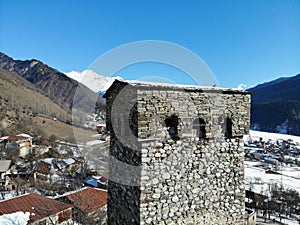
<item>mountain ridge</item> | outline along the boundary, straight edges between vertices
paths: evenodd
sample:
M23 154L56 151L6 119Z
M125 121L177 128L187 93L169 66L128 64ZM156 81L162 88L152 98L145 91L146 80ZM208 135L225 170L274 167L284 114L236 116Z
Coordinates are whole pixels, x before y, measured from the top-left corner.
M48 66L40 61L35 59L27 60L16 60L0 52L0 69L13 73L30 83L20 82L30 86L29 83L35 87L37 92L41 93L49 98L68 113L75 109L82 111L93 113L96 108L104 110L105 104L98 95L106 90L116 78L121 79L118 77L106 77L98 74L90 70L86 70L82 72L73 71L68 73L62 73L55 69ZM252 97L251 118L251 128L257 130L271 132L277 132L298 135L300 135L300 74L290 77L283 77L267 82L245 90L253 93ZM79 112L79 117L82 115Z
M0 52L0 68L9 71L13 72L24 78L31 83L64 109L69 112L75 107L81 110L86 111L94 110L96 107L104 109L104 103L99 100L97 95L86 86L70 78L64 74L53 68L52 68L38 60L34 59L28 60L16 60Z
M276 79L272 81L263 83L256 86L246 90L253 93L252 96L251 121L251 128L257 130L271 132L287 133L288 134L300 135L300 74L290 77L284 77Z

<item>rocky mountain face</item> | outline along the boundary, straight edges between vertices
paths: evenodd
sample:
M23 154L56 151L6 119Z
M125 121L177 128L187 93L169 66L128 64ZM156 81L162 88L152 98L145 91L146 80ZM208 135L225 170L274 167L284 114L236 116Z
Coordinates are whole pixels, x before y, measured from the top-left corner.
M251 123L251 128L255 130L259 130L263 131L285 133L289 134L300 135L300 74L292 77L286 77L277 79L273 81L261 84L247 90L253 93L252 98Z
M8 56L0 52L0 68L6 71L14 72L15 73L26 80L31 83L37 88L45 95L51 99L65 110L70 112L74 108L87 112L93 112L97 108L104 108L104 104L98 97L95 93L85 86L72 79L68 77L64 74L50 67L39 61L34 59L30 60L15 60Z

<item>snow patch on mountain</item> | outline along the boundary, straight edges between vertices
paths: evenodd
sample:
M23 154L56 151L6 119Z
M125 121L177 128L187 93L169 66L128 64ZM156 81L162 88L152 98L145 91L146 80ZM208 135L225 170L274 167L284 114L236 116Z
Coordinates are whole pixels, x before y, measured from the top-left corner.
M68 72L67 72L64 74L71 78L81 83L89 88L93 91L97 93L101 92L105 92L112 84L115 80L116 79L122 80L122 78L120 77L108 77L98 74L92 70L85 70L81 72L74 71Z
M239 84L236 88L238 90L244 91L246 89L247 85L243 84Z
M38 61L34 60L33 59L30 63L29 67L30 65L30 69L31 68L37 64L38 64Z

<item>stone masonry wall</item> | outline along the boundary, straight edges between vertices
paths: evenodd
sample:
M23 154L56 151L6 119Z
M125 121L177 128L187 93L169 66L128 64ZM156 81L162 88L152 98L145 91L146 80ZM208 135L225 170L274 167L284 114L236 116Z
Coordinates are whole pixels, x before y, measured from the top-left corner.
M110 132L110 150L109 171L108 194L108 224L119 225L123 225L140 224L140 208L139 204L140 200L140 189L141 171L140 167L141 163L141 158L140 145L137 139L137 114L136 109L137 95L136 90L128 86L120 84L115 86L113 91L106 97L107 117L106 119L107 127ZM119 100L117 96L122 97ZM135 111L131 112L133 108Z
M137 171L134 178L135 186L125 185L120 182L110 182L108 197L108 224L229 224L243 224L245 190L244 189L244 173L242 136L248 133L250 122L250 94L242 92L228 91L222 89L200 90L136 87L130 92L134 97L128 98L136 100L135 109L137 124L131 128L137 137L132 148L123 148L121 142L114 134L114 129L111 129L112 135L111 152L112 156L120 161L133 163L134 158ZM120 171L116 170L118 164L112 163L110 176L116 176ZM112 101L117 93L110 92ZM128 216L124 219L126 212Z

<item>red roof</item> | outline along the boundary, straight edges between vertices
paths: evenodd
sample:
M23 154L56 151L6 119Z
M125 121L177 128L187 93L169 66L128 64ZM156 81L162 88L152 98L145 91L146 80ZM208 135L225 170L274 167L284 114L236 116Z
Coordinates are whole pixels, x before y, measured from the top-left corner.
M83 212L87 214L88 216L94 213L99 209L104 206L107 205L107 192L108 191L89 187L82 190L65 196L71 201L71 202Z
M28 138L22 136L10 135L12 136L8 136L7 140L12 141L14 141L26 139Z
M40 220L49 216L50 215L54 215L67 209L71 209L72 206L68 204L60 202L56 200L51 199L35 193L30 193L32 194L28 194L16 197L11 199L0 201L0 215L9 214L14 213L19 211L26 212L30 212L30 223Z

